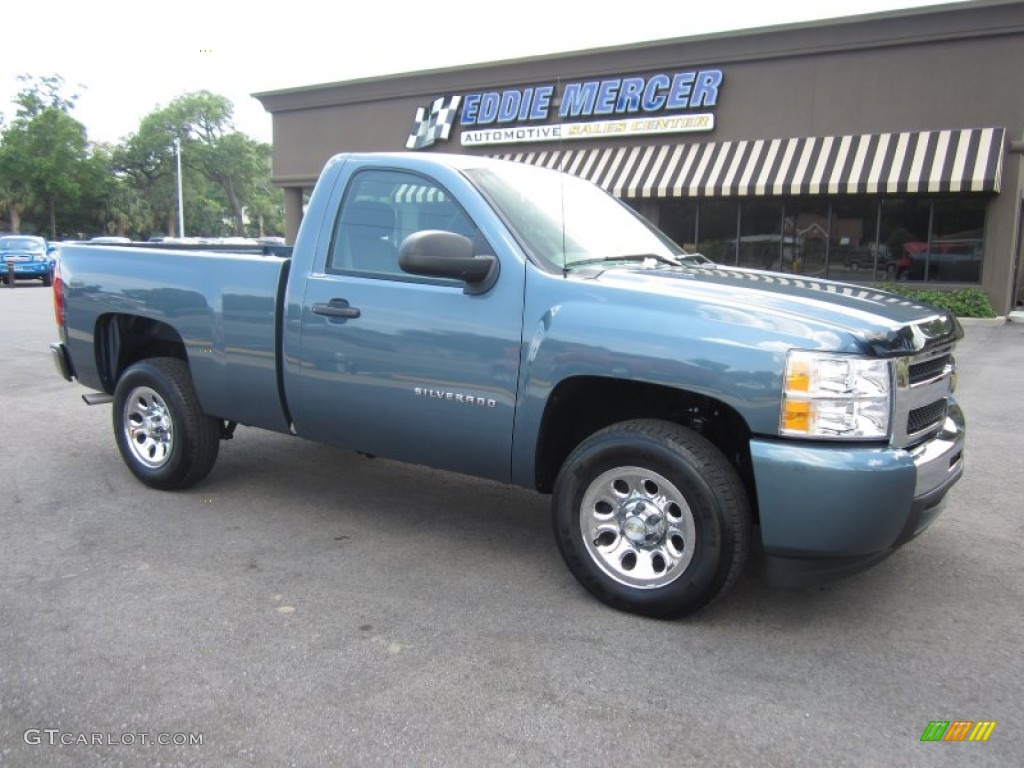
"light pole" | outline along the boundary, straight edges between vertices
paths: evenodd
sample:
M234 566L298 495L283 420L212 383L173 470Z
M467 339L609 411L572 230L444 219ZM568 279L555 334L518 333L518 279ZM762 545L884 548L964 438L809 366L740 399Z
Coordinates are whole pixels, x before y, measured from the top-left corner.
M176 136L174 142L176 154L177 174L177 189L178 211L178 222L179 238L185 238L183 214L182 178L181 163L181 151L180 138Z

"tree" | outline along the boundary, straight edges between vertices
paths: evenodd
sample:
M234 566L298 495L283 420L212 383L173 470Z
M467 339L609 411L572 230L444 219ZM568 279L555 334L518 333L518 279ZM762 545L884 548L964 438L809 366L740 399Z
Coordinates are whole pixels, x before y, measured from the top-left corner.
M53 75L38 77L25 74L15 78L20 82L26 84L14 99L19 106L17 117L33 118L50 109L66 113L70 112L79 98L79 94L64 95L65 79L59 75Z
M270 183L269 161L267 171L263 176L264 181L253 194L248 210L249 218L255 225L255 235L259 237L272 234L280 235L284 234L283 193L281 189L272 187Z
M0 142L0 210L8 215L11 230L15 233L21 232L22 215L32 202L32 191L27 179L29 159L24 146L24 138L23 134L9 130L5 131Z
M87 150L88 144L85 127L69 115L57 109L50 108L45 110L28 123L25 130L28 150L33 160L28 178L34 192L45 206L51 239L57 239L56 211L59 204L71 204L76 202L80 191L80 181L88 155Z
M145 239L154 228L155 218L152 208L139 192L131 186L124 175L114 172L114 155L117 149L108 145L95 145L89 161L90 173L88 180L88 192L84 195L89 201L89 217L100 226L98 230L108 235L127 236L136 239Z
M198 173L217 186L230 216L234 234L242 236L246 235L246 209L255 204L270 175L269 159L270 147L234 129L232 123L233 108L228 98L206 91L183 94L164 109L150 116L171 131L181 142L182 161L184 166Z
M26 85L16 98L19 107L16 118L4 133L0 154L0 188L6 210L11 213L12 227L29 206L41 206L46 217L51 238L57 238L57 207L77 204L80 191L80 183L88 157L88 141L85 127L68 113L78 96L63 95L64 80L59 75L37 78L25 75L18 78Z
M173 232L177 206L175 140L180 141L185 192L185 215L189 230L211 235L230 233L242 236L246 234L247 211L251 208L265 221L274 217L274 195L268 192L270 175L270 147L234 129L231 122L233 108L228 98L205 91L183 94L168 105L149 114L142 121L138 132L128 137L114 153L114 166L155 210L166 216L167 232ZM230 222L225 233L225 219Z
M177 214L176 172L173 144L175 134L161 110L146 116L141 122L137 132L129 136L113 150L111 161L114 171L147 205L155 217L154 225L159 221L169 235L176 234Z
M159 231L175 234L177 217L175 138L181 142L184 212L191 233L245 235L251 218L254 230L281 232L283 219L281 193L270 186L270 147L234 129L232 122L233 106L227 98L205 91L186 94L144 117L137 131L114 147L90 145L85 127L70 115L79 96L69 92L59 74L41 77L19 76L23 87L16 97L17 115L8 126L0 116L0 213L7 213L14 231L46 227L52 239L60 232L102 232L146 237Z

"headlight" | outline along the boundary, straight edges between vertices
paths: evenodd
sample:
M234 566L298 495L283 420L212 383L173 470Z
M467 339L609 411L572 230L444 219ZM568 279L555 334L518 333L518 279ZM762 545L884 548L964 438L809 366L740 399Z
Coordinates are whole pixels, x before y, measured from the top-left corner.
M891 373L889 361L883 360L791 349L787 357L780 423L780 435L833 439L882 439L888 436L890 415Z

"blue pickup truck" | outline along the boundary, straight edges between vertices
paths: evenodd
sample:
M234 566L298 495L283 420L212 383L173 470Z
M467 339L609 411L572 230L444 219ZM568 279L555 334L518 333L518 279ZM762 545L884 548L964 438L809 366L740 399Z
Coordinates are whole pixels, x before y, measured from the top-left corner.
M551 495L554 535L565 562L587 591L614 607L650 616L672 618L698 610L736 582L757 534L776 583L802 583L852 573L881 560L932 522L963 469L964 419L954 397L954 345L963 332L951 314L866 287L721 266L685 252L625 205L581 179L541 168L474 157L400 153L338 155L327 164L315 188L290 257L87 246L65 246L53 284L60 341L50 347L60 374L89 388L88 403L112 403L113 436L128 468L146 485L170 491L202 481L238 424L281 432L357 451L524 486Z

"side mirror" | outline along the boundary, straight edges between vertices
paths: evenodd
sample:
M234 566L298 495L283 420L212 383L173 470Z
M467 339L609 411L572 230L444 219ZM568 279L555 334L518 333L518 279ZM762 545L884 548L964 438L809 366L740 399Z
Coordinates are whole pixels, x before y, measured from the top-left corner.
M472 241L461 234L440 230L423 230L409 235L400 245L398 255L399 266L406 272L417 275L457 279L467 283L466 293L477 294L486 292L495 282L499 269L498 259L491 254L475 255Z

